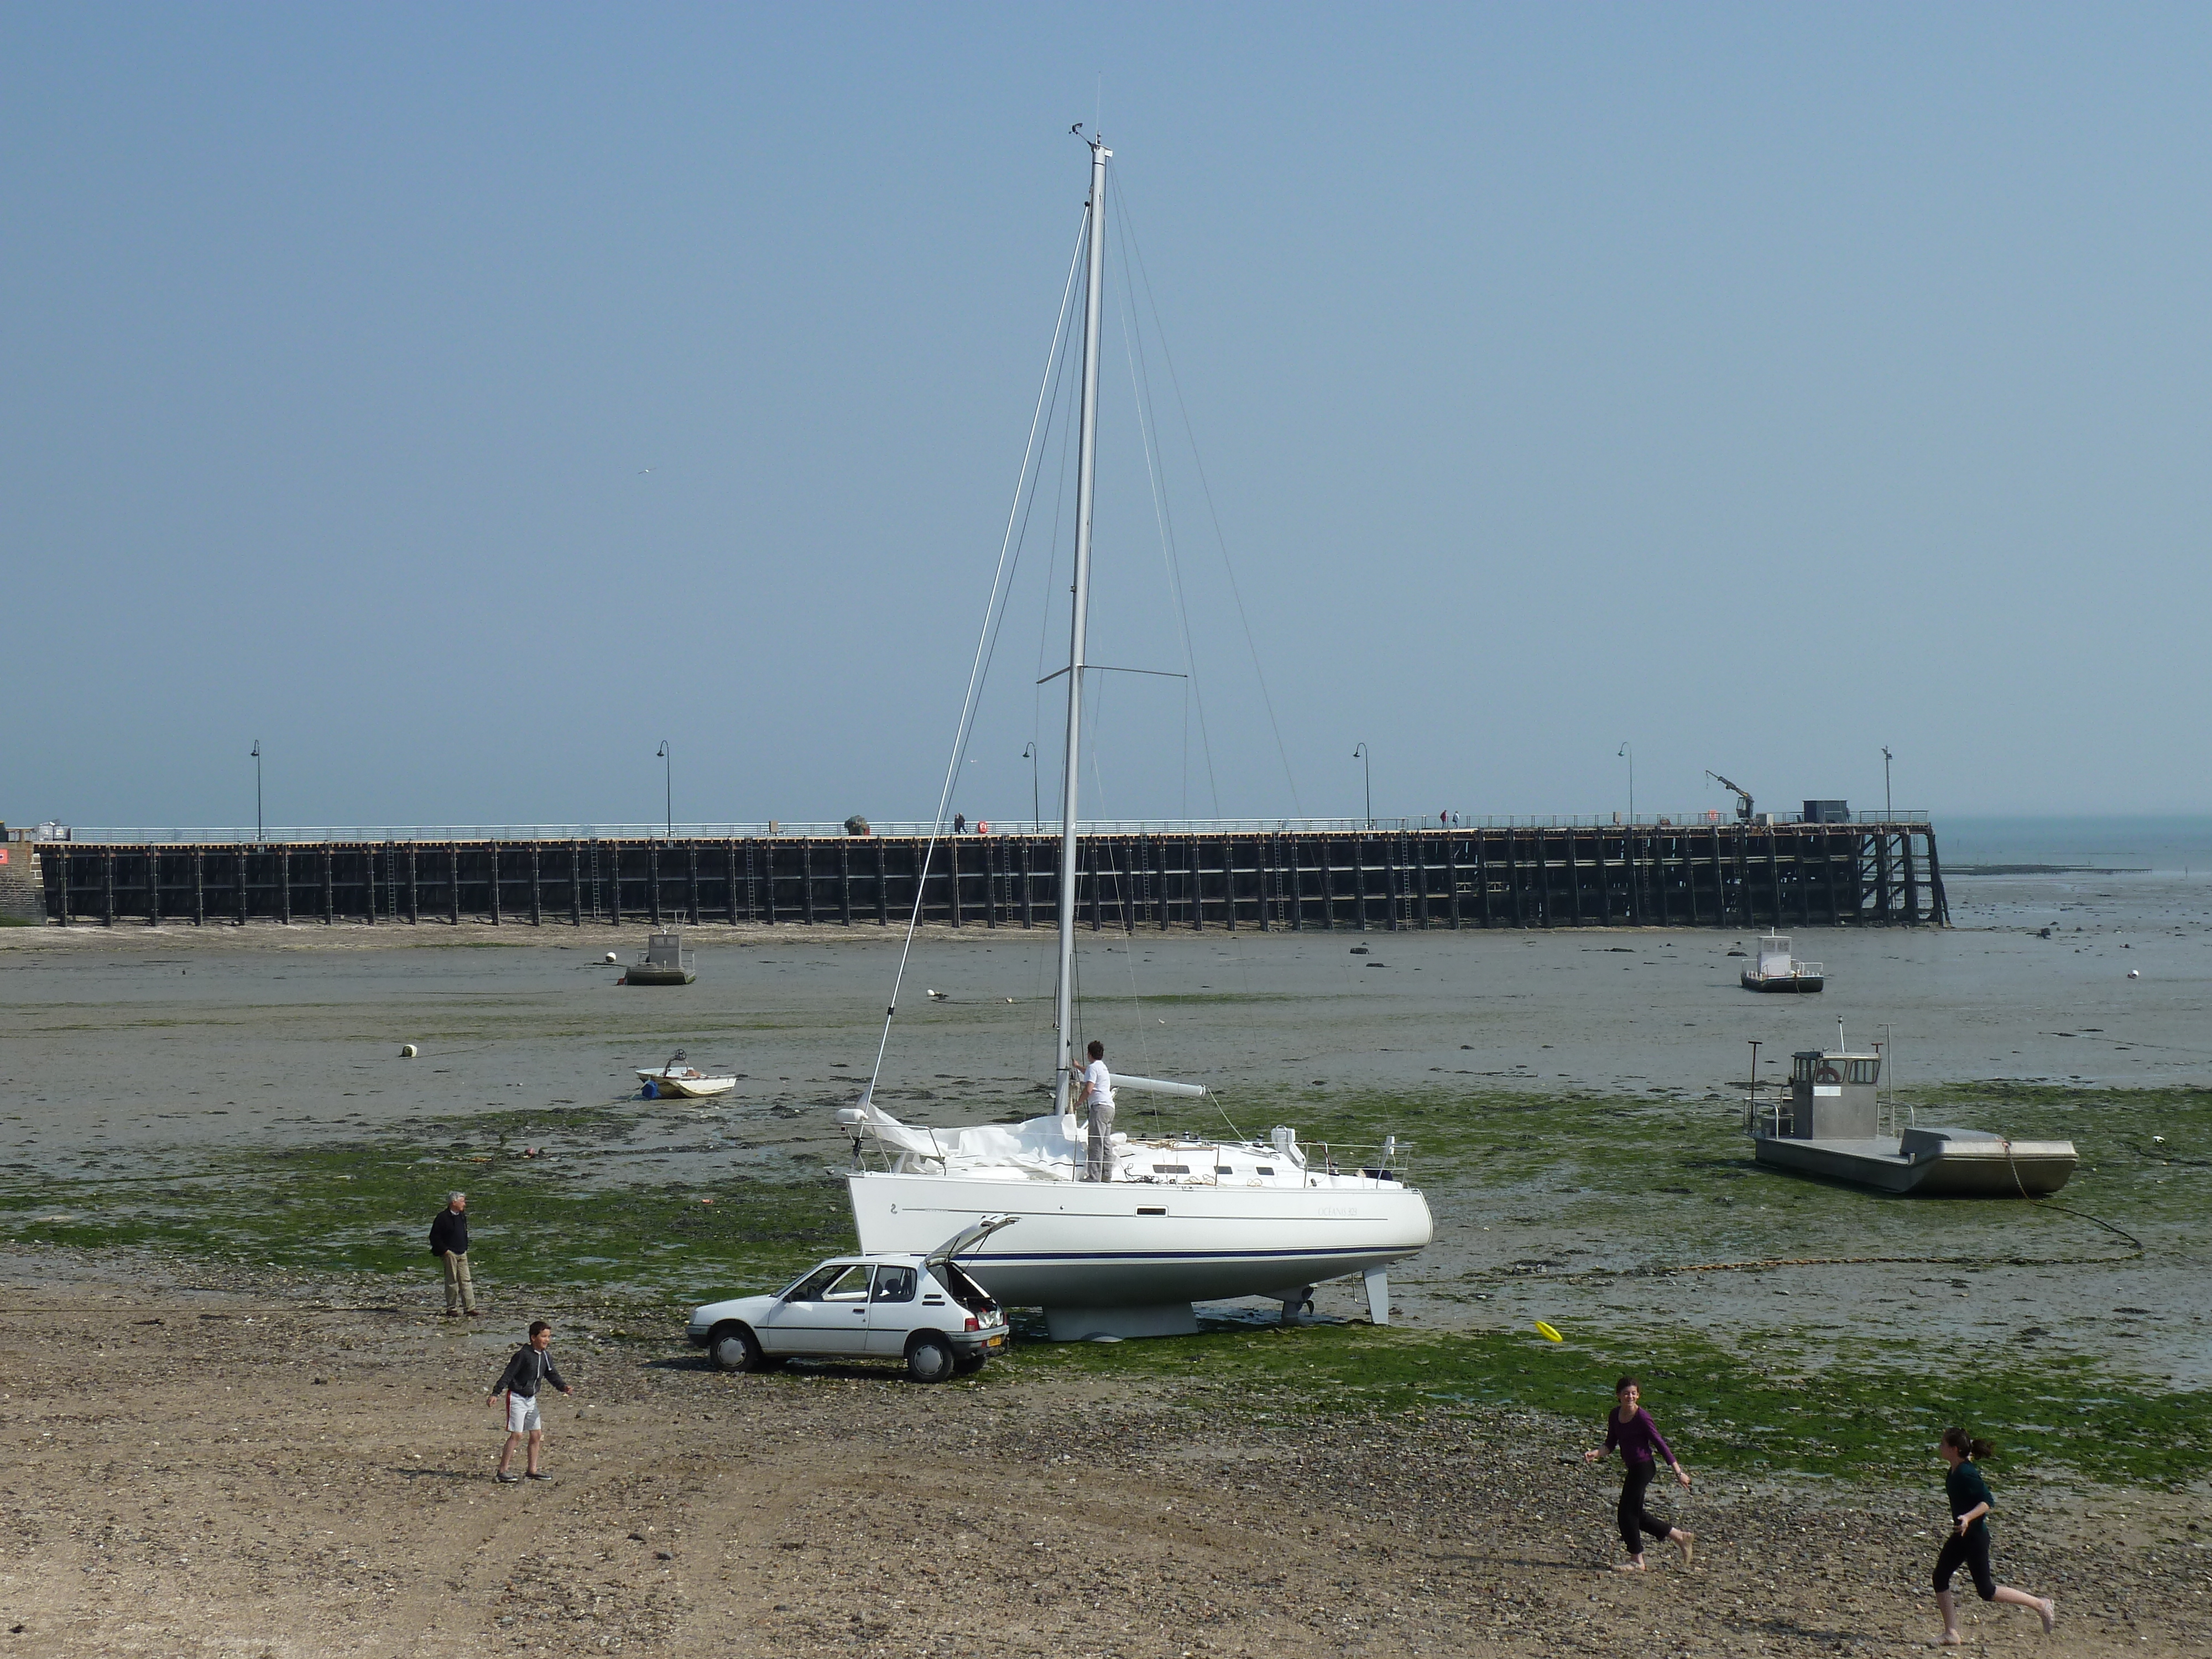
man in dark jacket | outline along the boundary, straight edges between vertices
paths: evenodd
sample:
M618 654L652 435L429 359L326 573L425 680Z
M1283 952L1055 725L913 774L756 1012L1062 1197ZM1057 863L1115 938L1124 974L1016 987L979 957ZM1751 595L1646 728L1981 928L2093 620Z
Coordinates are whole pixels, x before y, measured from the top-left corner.
M467 1257L469 1243L465 1193L451 1193L447 1206L434 1219L429 1233L429 1251L444 1263L447 1316L477 1316Z
M544 1426L537 1398L542 1383L550 1382L565 1395L574 1393L550 1358L550 1325L539 1320L530 1326L528 1343L514 1354L486 1401L495 1404L503 1392L506 1395L508 1435L499 1460L495 1479L501 1483L514 1483L520 1478L509 1473L507 1465L518 1443L526 1437L528 1448L526 1473L528 1479L544 1480L552 1479L539 1469Z

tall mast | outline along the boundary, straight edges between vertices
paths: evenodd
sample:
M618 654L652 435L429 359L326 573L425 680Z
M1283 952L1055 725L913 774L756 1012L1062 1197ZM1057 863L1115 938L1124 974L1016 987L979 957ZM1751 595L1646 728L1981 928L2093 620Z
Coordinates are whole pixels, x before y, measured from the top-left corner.
M1073 995L1076 904L1079 758L1091 544L1103 279L1106 162L1112 154L1096 136L1088 141L1091 152L1091 178L1089 198L1075 554L1058 884L1058 976L1055 1006L1055 1112L1070 1109L1070 1066L1073 1062Z

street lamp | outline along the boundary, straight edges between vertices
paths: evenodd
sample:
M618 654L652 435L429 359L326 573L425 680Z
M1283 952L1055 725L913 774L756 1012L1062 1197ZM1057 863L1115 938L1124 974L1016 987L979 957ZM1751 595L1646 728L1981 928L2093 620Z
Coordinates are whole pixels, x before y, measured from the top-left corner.
M1366 828L1370 830L1374 828L1371 798L1371 761L1368 752L1368 746L1364 741L1356 744L1352 757L1362 759L1365 783Z
M262 753L257 736L250 755L256 762L257 817L257 843L265 840L265 831L264 824L262 773Z
M1041 810L1038 781L1038 759L1036 744L1033 741L1024 746L1021 757L1031 760L1033 787L1033 811L1032 824L1033 833L1041 830Z
M1882 748L1885 772L1885 822L1891 821L1893 816L1891 802L1891 771L1892 752L1886 745Z
M672 841L672 757L669 743L663 738L655 757L663 758L665 763L665 800L666 839Z
M1636 823L1633 803L1633 757L1632 744L1624 741L1617 751L1617 757L1626 757L1628 765L1628 822L1632 828Z

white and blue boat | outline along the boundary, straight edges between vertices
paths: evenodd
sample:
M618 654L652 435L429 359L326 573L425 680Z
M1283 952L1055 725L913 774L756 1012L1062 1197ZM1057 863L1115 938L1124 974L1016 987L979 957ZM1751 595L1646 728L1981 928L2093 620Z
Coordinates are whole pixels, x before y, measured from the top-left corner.
M1064 1340L1168 1334L1197 1329L1192 1303L1258 1297L1280 1300L1289 1317L1323 1280L1361 1274L1374 1322L1389 1322L1388 1267L1429 1245L1434 1228L1425 1195L1407 1182L1395 1139L1370 1152L1302 1144L1291 1127L1276 1127L1266 1141L1165 1133L1114 1135L1102 1179L1093 1179L1071 1095L1069 1069L1076 1059L1074 990L1079 758L1086 661L1107 167L1112 152L1091 137L1073 578L1058 877L1058 963L1052 1111L1020 1123L937 1129L902 1122L874 1103L874 1078L856 1104L837 1114L855 1146L849 1191L863 1252L922 1252L985 1216L1018 1217L1021 1224L993 1233L962 1259L964 1269L1003 1304L1043 1308L1052 1335ZM1118 1076L1115 1091L1205 1098L1200 1085Z

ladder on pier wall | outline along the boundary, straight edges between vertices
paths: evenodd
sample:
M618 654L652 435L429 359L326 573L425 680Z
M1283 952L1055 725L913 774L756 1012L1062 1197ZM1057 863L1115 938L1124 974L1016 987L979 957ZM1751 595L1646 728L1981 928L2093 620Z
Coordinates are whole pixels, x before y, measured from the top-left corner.
M1107 835L1084 837L1079 850L1077 917L1093 931L1498 929L1638 926L1736 929L1948 924L1934 830L1928 824L1700 824L1430 830ZM1045 926L1058 905L1053 836L998 834L942 838L787 836L718 840L155 846L49 843L37 848L46 919L58 923L457 925L465 918L489 924L894 925L909 914L920 884L925 921L963 929Z

